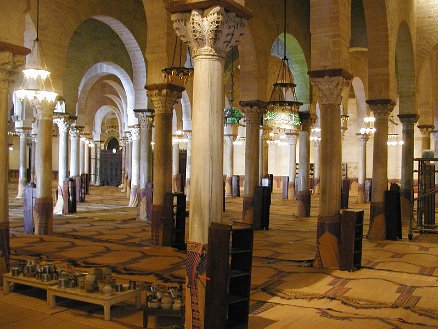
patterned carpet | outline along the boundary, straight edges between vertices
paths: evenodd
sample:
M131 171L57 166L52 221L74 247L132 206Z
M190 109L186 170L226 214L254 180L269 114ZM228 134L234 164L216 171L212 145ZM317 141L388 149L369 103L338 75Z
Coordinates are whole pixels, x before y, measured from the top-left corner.
M309 267L315 255L316 217L318 210L318 197L313 196L311 218L297 218L295 201L281 201L278 194L274 194L271 209L271 223L269 231L256 231L255 238L252 279L250 328L438 328L438 235L416 236L413 242L408 240L375 242L364 240L362 262L364 268L355 272L332 271ZM78 268L91 268L97 266L110 266L118 279L123 280L135 279L146 282L169 284L184 281L185 253L168 248L154 248L150 246L150 227L147 223L136 221L136 209L126 207L128 200L117 188L92 188L86 202L78 205L78 214L54 217L54 236L30 236L22 233L22 201L14 199L16 186L10 185L11 246L14 259L18 259L42 255L61 264L68 263ZM33 292L0 297L0 328L25 328L32 322L32 328L58 328L49 324L62 319L65 328L141 328L141 314L125 306L115 306L112 324L103 321L103 312L99 307L70 302L53 311L44 303L44 296L36 299ZM241 220L242 198L228 198L223 221ZM368 231L369 205L355 203L353 195L350 199L350 208L365 209L365 222L364 233ZM42 321L29 322L31 318L18 315L29 311ZM150 322L151 328L172 324L159 321Z

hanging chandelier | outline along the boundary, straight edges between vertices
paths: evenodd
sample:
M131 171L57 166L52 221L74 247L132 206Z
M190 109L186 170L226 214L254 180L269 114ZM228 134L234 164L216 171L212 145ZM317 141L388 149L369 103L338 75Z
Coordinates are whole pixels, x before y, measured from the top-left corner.
M58 95L54 90L50 76L51 73L47 69L42 48L41 42L39 38L39 0L37 0L37 14L36 35L36 39L34 40L31 52L27 58L25 68L23 71L24 77L20 88L14 92L20 101L27 100L31 101L33 100L53 102L55 101Z
M193 75L193 67L186 67L182 65L182 41L179 41L179 62L177 67L175 61L176 54L178 46L178 38L176 35L176 39L173 54L172 62L171 66L166 68L162 69L163 79L171 83L175 82L175 80L179 80L186 84ZM191 62L191 55L190 60Z
M224 110L224 125L238 125L241 118L242 118L242 114L233 104L235 99L234 96L234 54L235 48L231 48L231 76L230 89L229 93L230 95L228 99L229 101L229 107Z
M292 129L296 126L300 126L301 122L298 113L302 103L297 100L295 89L296 86L293 82L293 80L286 51L286 23L287 19L286 0L284 0L284 21L283 44L284 42L283 56L276 81L273 85L273 89L268 104L268 110L264 117L267 125L273 127L284 129Z
M400 139L399 135L396 131L396 126L398 125L394 120L392 115L390 119L389 119L388 138L387 144L388 146L392 146L403 145L404 143L405 142L401 139Z
M376 130L374 127L375 118L372 116L368 116L363 119L363 121L362 126L359 131L361 135L370 135L374 134Z

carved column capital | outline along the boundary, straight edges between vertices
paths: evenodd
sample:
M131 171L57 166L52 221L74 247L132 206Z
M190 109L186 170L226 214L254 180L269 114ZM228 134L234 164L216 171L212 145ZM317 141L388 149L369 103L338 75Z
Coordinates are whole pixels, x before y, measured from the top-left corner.
M266 113L267 107L267 106L266 102L260 101L241 101L240 103L241 109L245 116L245 122L259 124L261 120L261 116Z
M356 134L359 142L360 146L365 146L368 140L369 140L369 136L366 134L362 134L358 133Z
M173 108L178 99L180 99L184 90L184 88L180 86L164 83L166 84L146 85L147 95L151 100L154 106L155 115L173 115Z
M148 129L152 128L154 117L154 112L156 112L152 109L144 109L140 110L134 110L135 115L138 119L138 122L141 129Z
M141 130L139 125L137 125L130 128L132 141L138 141L140 140L140 136Z
M417 127L420 131L423 136L428 137L432 132L436 132L434 130L434 126L432 125L418 125Z
M199 9L193 10L189 13L176 13L171 15L171 19L173 23L173 28L180 39L192 50L192 54L195 59L199 56L212 56L225 58L226 54L230 49L238 44L243 35L246 19L238 16L234 12L226 11L222 6L215 6L204 10Z
M56 123L57 124L59 133L67 133L70 123L70 122L68 119L61 117L54 119L54 123Z
M300 112L299 114L301 122L301 131L309 131L311 128L315 123L317 119L317 115L309 112Z
M382 119L386 119L387 120L394 107L395 103L388 99L384 99L382 100L367 100L367 105L368 103L369 107L373 113L376 120Z
M34 117L38 120L53 120L54 110L54 103L46 100L40 101L39 101L35 99L31 101L31 103L33 107Z
M231 135L224 135L224 142L227 144L231 144L235 141L236 137L237 136Z
M296 145L297 143L298 138L298 134L296 133L286 133L287 139L289 144L292 145Z
M344 88L349 86L351 81L349 78L341 75L337 76L319 76L315 73L312 78L311 74L311 84L317 88L319 92L319 101L321 105L332 104L337 105L341 105L342 101L342 93Z
M73 138L78 138L80 137L81 129L79 127L75 126L74 126L70 128L69 133L70 137Z

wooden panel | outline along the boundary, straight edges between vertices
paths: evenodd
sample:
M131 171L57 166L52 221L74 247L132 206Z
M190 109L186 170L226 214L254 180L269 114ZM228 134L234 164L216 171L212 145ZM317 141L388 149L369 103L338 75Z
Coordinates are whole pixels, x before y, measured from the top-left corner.
M363 234L363 222L364 210L344 210L342 213L340 241L340 266L341 270L353 271L359 269L361 266L362 238Z

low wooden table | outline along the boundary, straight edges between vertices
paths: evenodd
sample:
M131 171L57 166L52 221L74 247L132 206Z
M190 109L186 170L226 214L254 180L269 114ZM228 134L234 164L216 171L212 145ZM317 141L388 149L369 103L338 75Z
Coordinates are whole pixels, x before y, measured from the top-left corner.
M104 307L104 320L111 320L110 312L111 306L118 303L129 299L135 296L135 301L137 309L140 309L140 290L127 290L123 292L113 292L111 296L106 296L99 292L88 293L75 288L69 288L61 289L56 286L52 286L47 288L47 296L48 302L51 308L56 308L56 296L84 302L100 305Z
M57 282L53 280L52 281L44 282L35 278L31 277L18 276L14 276L13 277L11 273L4 273L3 276L3 294L8 295L10 291L10 283L15 283L34 287L46 290L50 287L57 284ZM47 303L49 303L49 299L47 294Z

